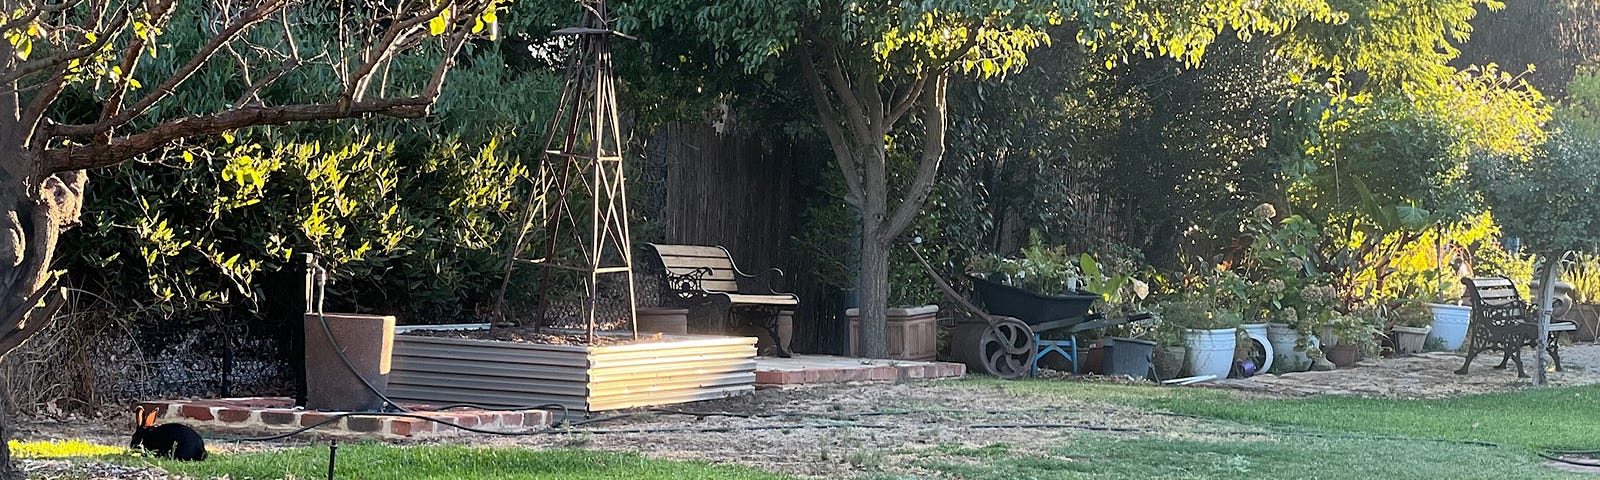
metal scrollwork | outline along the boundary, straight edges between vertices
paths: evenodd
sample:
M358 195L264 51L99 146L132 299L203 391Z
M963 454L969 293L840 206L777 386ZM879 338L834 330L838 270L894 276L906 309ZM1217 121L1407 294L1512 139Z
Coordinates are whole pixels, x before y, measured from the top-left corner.
M688 300L702 296L705 292L702 281L705 277L713 273L712 269L705 267L698 267L683 273L676 273L668 272L667 277L668 288L674 295L681 299Z

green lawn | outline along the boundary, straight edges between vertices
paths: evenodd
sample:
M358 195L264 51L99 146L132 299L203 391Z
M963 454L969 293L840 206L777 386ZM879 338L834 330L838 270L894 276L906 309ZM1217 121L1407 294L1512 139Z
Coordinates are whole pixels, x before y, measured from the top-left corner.
M479 448L460 446L419 446L405 447L380 444L353 444L338 447L337 478L342 480L373 479L441 480L452 479L496 479L519 480L546 479L702 479L751 480L788 478L743 467L715 466L699 462L652 460L636 454L567 450L537 450L506 448ZM265 479L307 479L326 478L328 454L327 447L306 447L269 452L234 454L214 454L204 462L156 461L152 462L172 473L200 478ZM142 464L147 460L123 456L107 457L124 464Z
M1080 439L1047 452L1008 451L1002 444L979 449L941 449L944 455L928 456L923 467L961 478L986 480L1128 478L1147 480L1164 479L1221 479L1300 478L1337 480L1542 479L1580 479L1592 476L1561 472L1533 465L1525 456L1509 449L1443 443L1308 437L1302 438L1213 441L1157 438L1133 439L1087 434Z
M1402 437L1489 442L1530 449L1600 449L1600 385L1535 389L1434 400L1409 400L1330 397L1246 401L1233 392L1194 388L1172 388L1051 381L1000 382L1002 389L1056 397L1109 402L1257 425L1293 426L1328 431ZM980 385L993 380L973 380Z

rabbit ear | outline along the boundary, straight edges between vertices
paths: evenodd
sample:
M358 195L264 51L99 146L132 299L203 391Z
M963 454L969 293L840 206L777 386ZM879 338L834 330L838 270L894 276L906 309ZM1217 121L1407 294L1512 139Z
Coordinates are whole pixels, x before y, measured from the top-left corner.
M150 427L155 425L156 419L158 412L152 409L153 410L148 411L147 415L141 418L141 426L146 427Z
M135 416L135 426L139 427L143 426L143 421L145 409L142 405L140 406L136 406L134 410Z

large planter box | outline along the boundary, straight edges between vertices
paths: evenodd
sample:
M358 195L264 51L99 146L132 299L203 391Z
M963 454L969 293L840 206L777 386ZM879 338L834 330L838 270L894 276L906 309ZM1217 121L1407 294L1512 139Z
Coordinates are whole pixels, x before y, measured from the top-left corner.
M755 338L666 334L661 341L611 346L551 345L404 335L395 335L388 396L397 400L432 404L469 403L496 406L525 406L555 403L572 410L599 411L715 399L752 393L755 379ZM440 326L398 328L399 333L416 329L440 329ZM484 325L453 326L457 328L480 328Z
M938 306L930 305L916 308L887 308L886 337L888 357L894 359L921 361L931 361L937 358L937 318ZM859 344L860 328L859 309L851 308L846 312L850 322L850 339L851 355L859 357Z
M393 316L328 313L321 315L305 314L303 326L305 345L305 371L307 386L307 408L324 410L367 411L381 409L384 403L377 392L384 392L390 372L395 320ZM342 358L335 349L335 344L344 354ZM328 341L331 332L334 342Z
M1594 304L1575 304L1561 320L1572 321L1577 325L1577 330L1570 333L1572 340L1578 342L1595 342L1600 335L1600 305Z

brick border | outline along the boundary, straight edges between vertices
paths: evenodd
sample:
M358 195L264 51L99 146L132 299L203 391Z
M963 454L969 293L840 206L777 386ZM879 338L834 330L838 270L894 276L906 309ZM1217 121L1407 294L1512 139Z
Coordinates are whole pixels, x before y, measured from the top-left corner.
M866 381L889 382L918 379L957 378L965 375L966 365L957 363L937 362L926 362L906 365L865 365L858 367L820 367L791 370L757 370L755 383L759 386L815 384Z
M243 398L141 401L137 406L157 410L157 423L178 423L188 425L202 432L251 435L283 433L314 424L343 412L326 412L292 408L293 401L282 397L251 397ZM352 416L343 418L305 433L305 435L378 439L413 439L465 433L457 428L417 418ZM435 418L468 427L499 431L522 431L549 427L554 419L551 411L542 410L494 411L467 409L455 409L438 412L428 411L428 405L405 405L417 415Z

